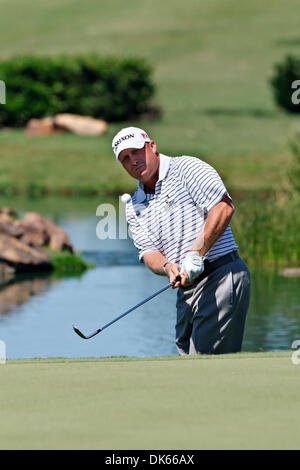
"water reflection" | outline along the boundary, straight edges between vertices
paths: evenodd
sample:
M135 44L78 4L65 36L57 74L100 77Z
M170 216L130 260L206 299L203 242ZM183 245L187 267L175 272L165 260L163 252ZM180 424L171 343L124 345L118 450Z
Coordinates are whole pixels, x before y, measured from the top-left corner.
M0 339L6 342L8 358L66 356L64 357L114 356L118 355L141 356L168 355L176 354L174 339L176 315L176 292L169 290L152 300L89 341L82 340L72 331L72 323L78 324L85 332L93 331L127 310L162 287L167 283L167 279L155 275L139 262L136 251L131 240L98 240L96 234L97 216L92 214L69 214L64 216L60 214L56 222L70 234L73 245L80 250L87 261L95 263L95 268L87 271L79 277L71 277L58 280L48 275L10 279L0 286ZM283 349L290 349L292 342L300 338L300 278L286 278L271 271L256 270L252 272L252 296L246 326L243 350L248 351Z
M41 275L39 276L35 274L34 276L26 275L28 276L17 276L4 280L0 284L0 315L5 315L14 312L17 306L19 306L29 301L32 296L39 295L45 292L51 282L53 282L49 275Z
M252 291L250 307L246 325L245 339L244 344L244 350L251 350L290 349L293 341L300 338L300 277L290 278L282 276L271 270L257 270L252 272Z

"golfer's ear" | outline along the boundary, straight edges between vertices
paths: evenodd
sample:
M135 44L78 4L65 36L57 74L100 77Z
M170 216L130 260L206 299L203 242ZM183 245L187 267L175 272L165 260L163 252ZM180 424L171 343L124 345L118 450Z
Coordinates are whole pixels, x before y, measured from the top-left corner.
M157 154L158 154L157 149L157 147L155 141L150 141L149 143L149 147L150 146L152 151Z

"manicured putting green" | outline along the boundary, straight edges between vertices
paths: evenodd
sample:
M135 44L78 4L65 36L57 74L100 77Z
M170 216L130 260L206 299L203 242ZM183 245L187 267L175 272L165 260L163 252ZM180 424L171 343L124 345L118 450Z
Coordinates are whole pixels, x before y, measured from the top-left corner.
M298 434L300 410L300 367L291 363L291 351L267 353L246 353L213 357L203 356L187 358L168 357L145 359L123 358L97 359L52 359L8 361L0 367L0 398L1 402L0 421L0 449L295 449L300 447Z

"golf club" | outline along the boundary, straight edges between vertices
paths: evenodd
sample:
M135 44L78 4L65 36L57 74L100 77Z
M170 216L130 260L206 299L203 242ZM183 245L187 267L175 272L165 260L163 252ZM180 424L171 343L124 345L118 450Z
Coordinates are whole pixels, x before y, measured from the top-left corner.
M176 282L180 280L180 276L177 276L175 280L171 282L164 287L136 305L124 313L114 319L105 325L101 328L97 329L96 331L89 335L85 335L80 331L76 325L73 325L73 329L81 338L85 339L89 339L95 336L108 327L134 310L140 306L144 304L156 296L174 285L175 285Z

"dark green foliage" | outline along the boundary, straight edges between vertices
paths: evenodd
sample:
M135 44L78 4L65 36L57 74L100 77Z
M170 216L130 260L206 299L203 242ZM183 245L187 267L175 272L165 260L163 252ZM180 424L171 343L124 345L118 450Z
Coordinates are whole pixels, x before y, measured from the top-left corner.
M139 116L149 110L149 101L155 91L151 76L151 68L143 59L131 58L122 59L110 57L104 58L94 55L85 56L33 57L29 56L13 58L0 63L0 79L6 83L6 105L0 107L0 124L10 126L23 126L31 118L39 118L64 112L91 116L109 121L120 121Z
M297 90L299 88L299 84L297 88L293 88L292 85L296 80L300 80L300 59L292 56L287 56L282 62L275 65L275 72L271 82L273 89L276 101L279 106L291 112L296 113L300 113L300 104L295 103L292 99L292 95L299 100L300 94Z
M93 267L92 265L85 262L79 253L72 254L66 251L60 252L55 251L48 249L46 251L49 257L54 269L55 276L71 274L84 272L87 269Z

